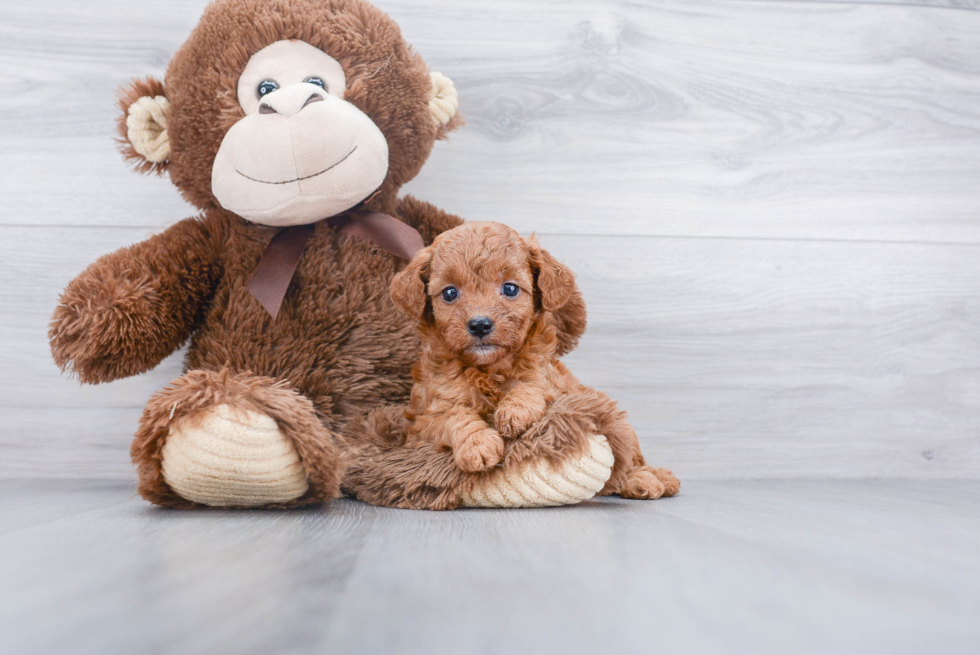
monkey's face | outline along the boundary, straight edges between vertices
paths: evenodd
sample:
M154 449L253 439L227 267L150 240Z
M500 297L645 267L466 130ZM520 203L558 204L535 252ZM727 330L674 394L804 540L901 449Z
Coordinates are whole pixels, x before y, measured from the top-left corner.
M151 78L135 81L121 92L123 152L143 172L166 172L187 200L204 210L222 208L256 223L281 226L314 222L342 212L364 201L368 210L391 212L397 207L397 190L418 173L434 143L459 124L456 92L448 78L430 71L417 53L413 52L389 17L363 0L214 0L205 11L200 23L171 61L164 84Z
M278 226L308 223L340 213L365 199L383 183L388 171L388 144L382 132L367 115L344 99L346 80L342 65L324 52L300 40L283 40L265 47L250 58L238 82L238 100L246 116L233 125L223 138L212 168L212 191L223 207L253 222Z

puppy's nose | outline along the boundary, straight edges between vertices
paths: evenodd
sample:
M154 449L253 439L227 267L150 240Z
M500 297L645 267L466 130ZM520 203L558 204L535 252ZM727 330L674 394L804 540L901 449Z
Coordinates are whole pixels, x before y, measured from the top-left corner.
M494 325L493 321L489 318L485 316L478 316L469 320L467 324L468 331L474 336L481 338L492 332Z

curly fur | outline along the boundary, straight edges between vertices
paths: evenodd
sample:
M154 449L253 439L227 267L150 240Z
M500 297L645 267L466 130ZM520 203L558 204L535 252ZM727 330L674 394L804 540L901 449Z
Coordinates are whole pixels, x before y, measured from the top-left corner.
M160 472L160 452L175 401L175 418L240 396L242 403L273 416L296 447L310 477L310 493L299 502L316 502L333 497L344 465L338 445L345 422L374 408L408 400L418 340L412 321L395 311L386 289L404 262L366 242L346 237L320 222L310 238L277 317L271 318L246 287L276 229L249 223L220 207L210 190L211 167L224 134L242 114L236 99L238 77L252 54L281 39L298 38L326 51L343 65L348 83L344 97L376 122L389 144L389 173L379 191L364 203L367 210L390 213L418 230L427 244L438 234L463 222L459 217L410 197L398 198L398 190L420 170L436 141L462 122L460 118L438 127L427 109L432 86L427 65L404 40L396 23L364 0L217 0L207 7L197 27L171 60L164 83L149 78L135 81L119 92L121 150L140 172L166 173L185 198L201 210L201 215L180 221L156 236L98 259L67 286L51 321L49 336L55 363L85 383L102 383L147 371L189 340L184 376L149 402L132 454L140 476L139 491L152 502L178 508L192 505L167 488ZM164 95L171 101L167 125L172 154L166 164L150 165L125 140L125 112L140 95ZM571 350L584 329L584 308L579 297L563 309L561 340ZM381 485L389 472L365 463ZM391 476L402 475L394 463Z
M140 495L154 503L179 508L202 507L198 504L180 497L166 484L161 469L161 451L174 421L193 422L217 405L226 404L235 409L257 411L273 418L284 436L292 442L305 468L309 489L303 496L292 502L274 506L281 507L296 506L327 501L340 495L341 459L336 443L336 437L328 427L328 422L318 415L310 400L289 387L286 383L269 378L242 373L234 374L226 369L221 371L193 371L179 378L151 398L145 409L131 449L132 458L138 465Z
M406 415L407 406L389 406L375 410L348 423L342 435L342 442L348 458L342 485L344 492L368 503L399 508L435 510L456 509L460 504L460 496L504 471L532 460L545 462L555 471L570 458L581 457L589 448L588 437L596 433L596 425L590 417L587 395L569 394L547 407L545 417L536 423L521 439L506 441L502 466L488 472L474 473L464 471L455 464L453 453L431 441L408 441L410 423Z
M652 498L675 493L680 485L669 471L647 467L635 433L621 410L604 394L581 384L557 358L559 345L553 315L575 295L574 274L539 246L535 238L525 240L508 227L495 223L468 223L443 233L392 281L391 295L399 308L419 323L423 347L415 369L406 439L409 444L430 444L430 450L450 450L459 469L473 474L491 469L500 463L536 451L547 458L580 444L583 428L607 437L615 458L612 474L601 493L617 493L628 498ZM548 448L541 448L540 431L562 434L561 427L569 429L568 444L550 440ZM493 330L486 334L472 333L467 325L478 317L492 321ZM555 426L555 418L563 408L579 420L565 426ZM516 285L518 293L512 298L501 291L504 284ZM447 287L455 290L456 298L445 299L442 294Z

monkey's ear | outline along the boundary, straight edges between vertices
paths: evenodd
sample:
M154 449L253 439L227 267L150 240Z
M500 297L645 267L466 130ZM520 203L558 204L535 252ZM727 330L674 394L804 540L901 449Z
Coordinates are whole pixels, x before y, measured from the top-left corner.
M428 108L438 128L437 138L442 139L447 138L448 133L464 124L462 116L458 114L459 105L458 94L452 80L439 72L430 72L432 87Z
M540 247L536 238L534 234L525 241L530 251L530 262L535 282L535 288L542 309L549 312L556 312L566 305L577 290L574 275L569 268L559 262L549 253Z
M151 77L135 80L120 89L117 94L119 108L123 111L118 120L119 147L126 160L132 163L138 172L162 174L169 166L170 146L169 137L167 129L170 104L165 94L163 83Z
M422 321L426 316L426 308L428 300L426 292L432 256L432 246L421 249L410 262L407 267L394 277L390 286L390 295L396 307L415 321Z

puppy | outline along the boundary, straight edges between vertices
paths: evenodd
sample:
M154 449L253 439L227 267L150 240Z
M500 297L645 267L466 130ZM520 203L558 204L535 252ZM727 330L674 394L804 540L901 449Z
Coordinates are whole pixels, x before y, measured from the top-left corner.
M465 223L438 236L432 245L420 251L393 280L390 291L395 305L419 323L422 340L421 356L413 372L415 382L407 415L410 422L408 441L432 441L452 451L457 467L468 472L482 472L500 463L505 451L505 440L516 440L544 416L551 405L563 396L580 395L597 433L606 436L615 458L612 474L600 494L617 494L629 498L655 498L676 493L680 484L670 471L646 466L635 432L610 398L581 384L556 357L558 346L554 314L578 292L572 272L539 246L535 238L523 239L512 229L499 223Z

